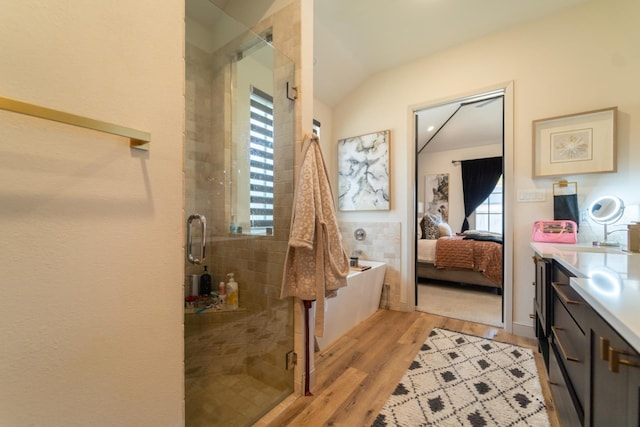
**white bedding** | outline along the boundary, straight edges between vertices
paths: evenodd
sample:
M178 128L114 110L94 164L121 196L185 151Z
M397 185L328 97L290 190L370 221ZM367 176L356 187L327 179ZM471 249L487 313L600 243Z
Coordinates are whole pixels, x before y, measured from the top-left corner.
M438 240L424 239L417 239L417 258L418 262L424 262L433 263L435 262L436 242Z

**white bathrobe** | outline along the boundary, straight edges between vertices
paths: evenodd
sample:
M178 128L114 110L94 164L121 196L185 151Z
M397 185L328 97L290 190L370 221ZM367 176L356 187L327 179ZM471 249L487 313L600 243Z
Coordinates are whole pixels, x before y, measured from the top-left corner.
M324 327L324 298L336 296L338 288L346 286L346 277L350 270L349 259L342 245L342 240L336 217L334 200L319 144L318 138L315 134L304 139L303 160L299 173L294 202L289 242L284 269L281 298L292 296L305 300L316 300L315 336L322 336Z

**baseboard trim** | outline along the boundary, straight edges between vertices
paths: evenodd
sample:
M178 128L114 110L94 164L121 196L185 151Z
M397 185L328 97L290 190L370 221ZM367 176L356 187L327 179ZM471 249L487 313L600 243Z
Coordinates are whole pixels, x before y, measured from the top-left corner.
M533 326L532 325L524 324L516 322L512 322L512 334L519 336L522 336L530 338L535 338L535 330Z

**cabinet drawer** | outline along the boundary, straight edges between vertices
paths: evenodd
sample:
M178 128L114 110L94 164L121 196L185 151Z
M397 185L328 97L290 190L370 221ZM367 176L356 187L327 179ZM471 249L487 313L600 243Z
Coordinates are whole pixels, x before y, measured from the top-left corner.
M588 373L587 366L587 338L565 307L559 300L559 296L554 293L553 310L553 320L551 328L552 332L554 345L559 354L559 362L565 369L571 386L575 392L575 396L579 402L580 409L584 408L585 401L586 379Z
M567 426L574 427L581 426L582 424L574 405L560 368L555 352L552 350L549 355L549 382L557 414L563 427Z
M559 282L552 282L552 285L554 297L554 306L560 304L566 309L580 329L584 333L589 321L590 309L588 305L580 295L568 284L563 284Z

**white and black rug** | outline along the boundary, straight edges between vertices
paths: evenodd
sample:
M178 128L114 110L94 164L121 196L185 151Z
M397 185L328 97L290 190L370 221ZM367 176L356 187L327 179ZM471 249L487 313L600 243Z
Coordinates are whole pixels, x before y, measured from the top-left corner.
M402 379L373 423L373 427L398 426L550 426L532 351L526 348L451 331L436 328L431 333Z

